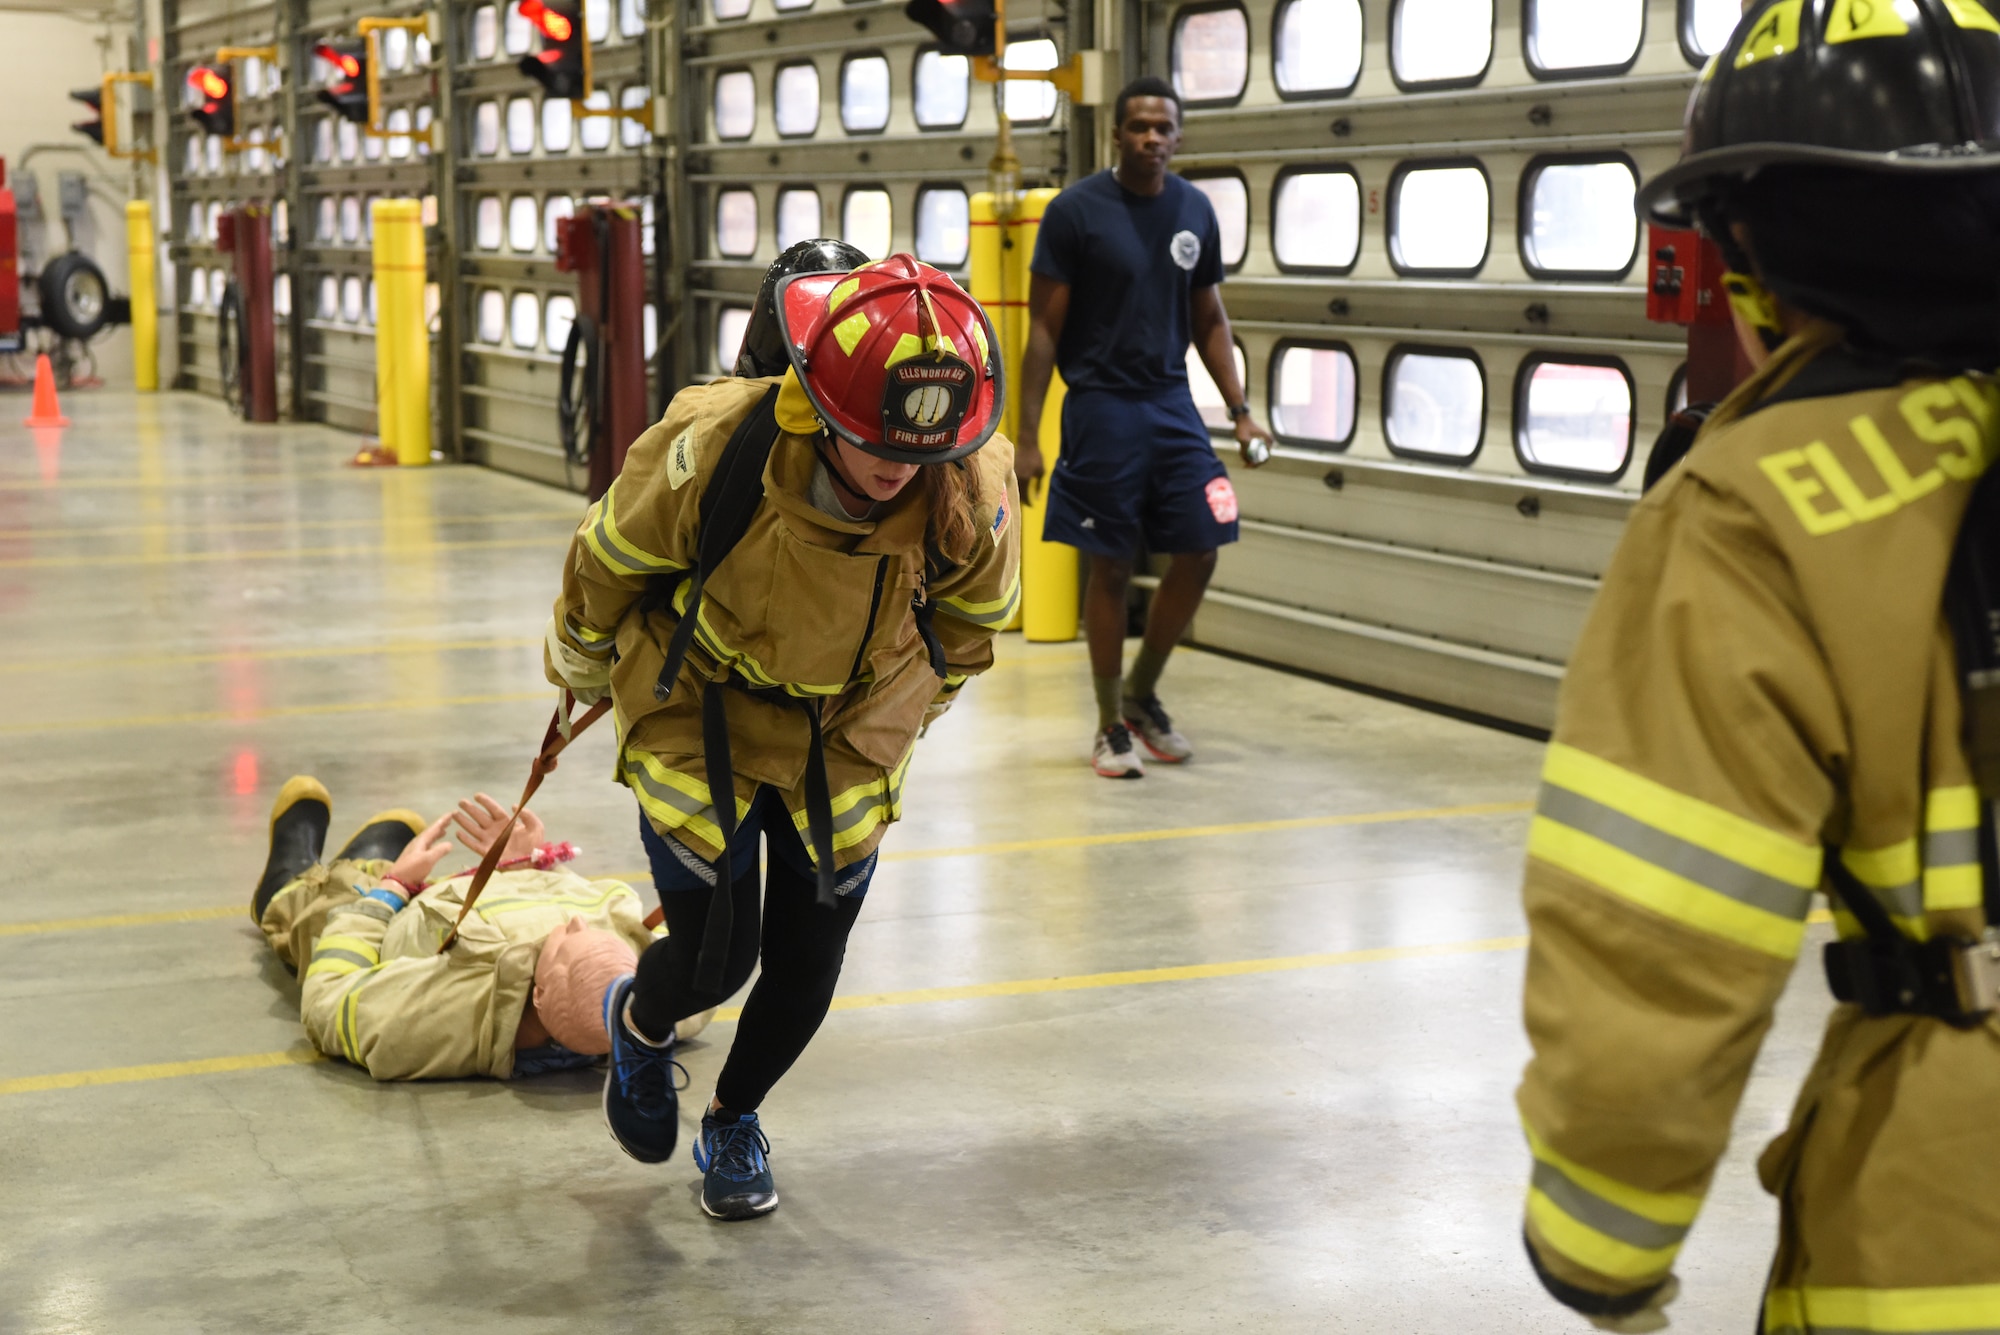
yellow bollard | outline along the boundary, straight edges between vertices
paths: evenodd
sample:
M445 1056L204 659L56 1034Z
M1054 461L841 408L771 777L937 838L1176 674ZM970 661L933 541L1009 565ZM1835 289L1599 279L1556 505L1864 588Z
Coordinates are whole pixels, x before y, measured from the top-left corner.
M1073 642L1079 631L1079 553L1072 547L1042 538L1046 504L1028 505L1024 497L1022 569L1022 629L1030 642ZM1043 212L1059 192L1051 187L1022 192L1014 216L1005 223L1001 253L1006 269L1007 314L1013 317L1002 339L1007 351L1010 384L1019 385L1019 370L1028 340L1027 298L1031 264ZM1066 389L1059 373L1053 375L1041 418L1039 442L1047 468L1053 470L1060 454L1061 416ZM1010 432L1018 425L1018 405L1009 420Z
M377 199L372 203L373 251L377 304L376 323L378 398L378 435L383 451L393 452L402 467L429 464L431 451L430 354L424 308L425 258L420 202L413 199Z
M127 201L126 208L128 262L135 379L135 390L154 393L158 388L158 311L155 278L155 235L150 201Z

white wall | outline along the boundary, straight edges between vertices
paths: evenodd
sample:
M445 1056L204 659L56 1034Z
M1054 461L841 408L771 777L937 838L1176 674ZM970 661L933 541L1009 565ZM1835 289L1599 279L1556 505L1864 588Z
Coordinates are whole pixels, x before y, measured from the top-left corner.
M129 20L108 24L64 15L8 12L5 17L6 40L0 43L0 89L5 89L5 115L0 117L0 157L5 159L10 186L24 169L38 178L50 255L68 248L61 218L58 174L65 171L82 171L91 184L90 212L78 244L103 269L115 294L129 292L123 202L134 195L135 177L130 163L116 162L69 125L89 118L89 108L68 98L69 91L96 86L105 71L126 68L125 58L133 28ZM120 327L93 340L91 347L106 385L129 390L133 382L130 330ZM36 145L58 146L35 153L21 164Z

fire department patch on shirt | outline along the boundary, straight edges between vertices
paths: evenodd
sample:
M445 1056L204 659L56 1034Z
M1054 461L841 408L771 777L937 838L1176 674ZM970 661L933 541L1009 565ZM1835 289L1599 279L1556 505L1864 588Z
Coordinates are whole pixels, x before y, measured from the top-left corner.
M667 450L667 471L670 490L677 490L696 476L696 459L694 445L694 430L690 426L672 441Z

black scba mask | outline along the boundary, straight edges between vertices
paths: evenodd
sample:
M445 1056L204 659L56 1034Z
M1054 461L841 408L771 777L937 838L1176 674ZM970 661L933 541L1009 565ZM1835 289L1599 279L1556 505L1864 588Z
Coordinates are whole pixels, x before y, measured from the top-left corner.
M941 349L905 358L887 369L882 400L883 443L891 447L920 450L949 448L955 445L961 424L969 410L975 378L974 369L962 359Z

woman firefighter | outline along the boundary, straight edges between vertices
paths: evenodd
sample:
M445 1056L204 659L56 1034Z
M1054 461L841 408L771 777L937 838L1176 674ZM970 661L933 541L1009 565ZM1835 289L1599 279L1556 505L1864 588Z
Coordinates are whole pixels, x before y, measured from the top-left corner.
M1775 1006L1805 945L1815 892L1831 896L1838 935L1822 958L1836 1006L1787 1130L1763 1152L1758 1173L1779 1202L1779 1236L1758 1328L1769 1335L2000 1331L2000 876L1991 803L2000 795L2000 474L1987 474L2000 434L2000 18L1984 0L1758 0L1702 76L1689 108L1684 159L1640 191L1641 213L1669 226L1700 225L1728 258L1731 304L1761 366L1703 425L1689 454L1637 504L1569 666L1528 847L1526 1023L1535 1052L1517 1098L1533 1160L1524 1227L1533 1267L1551 1294L1608 1330L1662 1329L1679 1248L1702 1207Z
M788 250L768 275L746 339L746 358L762 378L731 378L684 390L630 451L620 479L588 512L573 542L546 643L549 676L585 702L611 696L619 735L618 779L634 792L669 934L642 954L634 977L606 994L613 1049L603 1103L613 1138L641 1162L665 1162L676 1144L678 1111L671 1062L675 1025L739 989L762 960L694 1148L705 1212L722 1220L758 1217L778 1204L757 1109L823 1022L887 824L898 818L915 738L992 659L991 637L1012 618L1020 594L1011 444L995 435L1003 400L996 338L981 308L946 275L903 254L847 272L824 272L828 242ZM769 851L760 895L757 840Z

